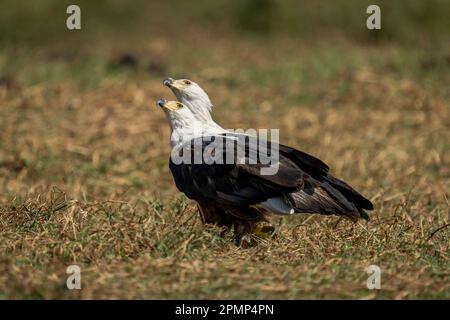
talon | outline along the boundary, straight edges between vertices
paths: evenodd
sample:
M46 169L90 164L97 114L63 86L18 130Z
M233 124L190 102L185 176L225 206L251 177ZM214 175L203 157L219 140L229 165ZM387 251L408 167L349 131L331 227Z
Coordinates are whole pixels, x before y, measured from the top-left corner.
M253 233L253 235L259 238L266 239L270 238L271 237L275 234L275 228L273 225L263 222L261 222L257 224Z

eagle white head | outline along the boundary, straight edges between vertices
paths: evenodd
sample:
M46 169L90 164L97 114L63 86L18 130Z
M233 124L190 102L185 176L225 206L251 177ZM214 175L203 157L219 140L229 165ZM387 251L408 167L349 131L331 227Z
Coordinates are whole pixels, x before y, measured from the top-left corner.
M191 128L196 126L199 122L192 113L184 104L177 101L168 101L164 99L160 99L157 101L157 105L162 108L165 113L167 119L172 130L173 131L179 129Z
M203 122L197 119L190 109L185 105L178 101L168 101L164 99L158 99L157 104L165 113L166 117L171 129L171 146L173 147L178 144L203 135L212 135L223 132L223 130L218 130Z
M212 109L213 105L209 97L203 89L196 83L190 80L186 79L181 79L175 80L171 78L168 78L163 81L163 83L166 87L170 88L175 95L178 101L182 103L188 107L192 112L197 119L202 122L215 123L212 119L211 114Z

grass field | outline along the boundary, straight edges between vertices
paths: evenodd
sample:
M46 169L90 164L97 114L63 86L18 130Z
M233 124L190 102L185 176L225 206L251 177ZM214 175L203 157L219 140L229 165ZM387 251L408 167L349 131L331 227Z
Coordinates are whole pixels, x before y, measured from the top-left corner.
M450 299L450 49L448 21L442 14L448 6L444 1L430 1L430 8L416 1L406 10L386 4L386 27L374 35L365 28L365 4L323 7L304 3L302 20L289 16L281 22L262 6L252 7L250 0L243 8L222 10L223 0L210 9L207 4L189 7L188 2L160 4L119 5L117 1L81 2L84 22L82 31L65 30L65 5L43 0L40 7L21 1L1 11L0 95L0 299L117 299L198 299L269 299L355 298L360 299ZM165 76L187 77L199 83L209 94L215 106L214 116L225 128L279 128L281 142L313 154L328 163L333 174L347 181L375 203L370 222L354 223L334 217L303 215L277 220L278 236L246 250L234 245L230 237L220 238L217 228L203 226L195 205L176 190L167 163L169 152L169 130L162 112L154 105L157 98L173 96L161 83ZM82 290L66 289L66 266L73 264L81 266ZM367 266L378 265L382 270L381 290L366 289ZM277 15L287 14L289 8L278 8Z

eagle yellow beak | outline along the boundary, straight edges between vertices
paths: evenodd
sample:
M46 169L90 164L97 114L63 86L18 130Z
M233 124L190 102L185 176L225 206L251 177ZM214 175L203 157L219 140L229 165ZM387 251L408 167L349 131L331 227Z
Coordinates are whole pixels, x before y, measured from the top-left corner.
M184 105L176 101L168 101L164 99L159 99L157 103L158 106L166 109L172 112L174 112L182 108L183 106Z
M164 86L165 86L173 90L175 89L180 91L184 89L185 89L186 85L180 80L175 80L172 78L166 78L163 82Z

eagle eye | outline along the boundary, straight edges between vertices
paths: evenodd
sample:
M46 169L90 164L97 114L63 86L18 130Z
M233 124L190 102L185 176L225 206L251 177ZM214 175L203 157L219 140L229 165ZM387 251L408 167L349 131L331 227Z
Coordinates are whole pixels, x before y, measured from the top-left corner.
M192 82L188 80L184 80L183 83L187 85L190 85L191 83Z

